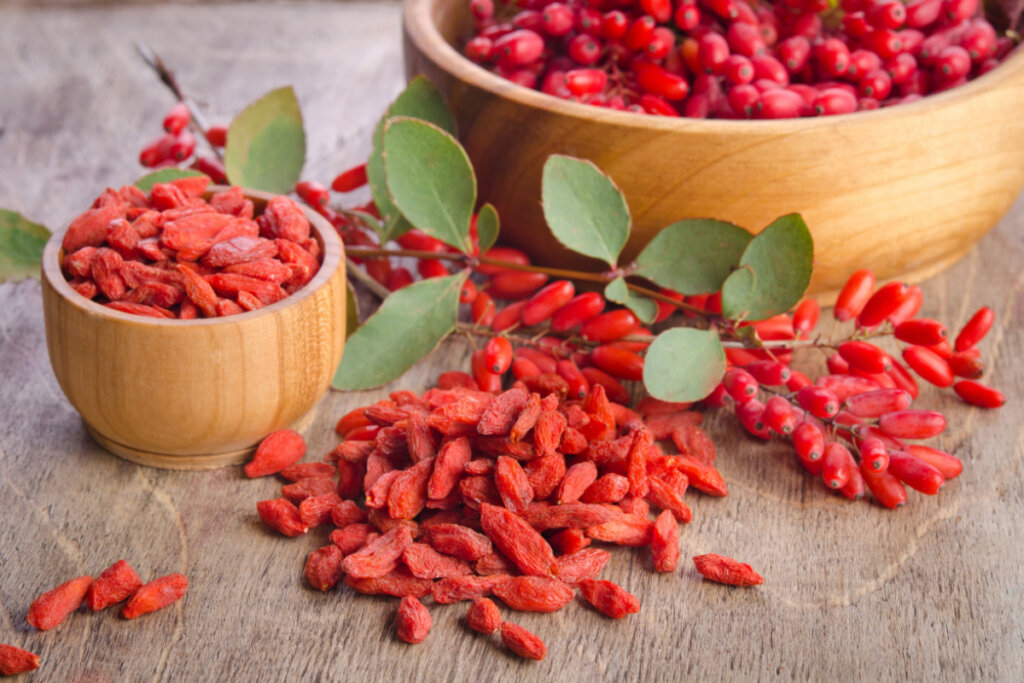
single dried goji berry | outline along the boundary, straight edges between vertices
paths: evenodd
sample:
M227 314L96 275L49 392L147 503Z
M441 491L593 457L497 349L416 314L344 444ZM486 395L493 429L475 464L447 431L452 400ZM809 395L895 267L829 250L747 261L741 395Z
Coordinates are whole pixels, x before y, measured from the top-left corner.
M306 450L306 445L302 436L293 430L283 429L272 433L263 439L257 448L252 460L244 468L246 475L251 478L270 475L279 472L285 468L301 460Z
M26 650L7 644L0 644L0 675L5 676L12 676L37 669L40 665L40 658L36 655Z
M491 634L497 631L501 625L501 616L497 606L490 598L481 597L475 599L468 610L466 616L467 625L472 629L483 634Z
M433 457L420 461L400 474L391 486L387 495L387 505L390 516L395 519L412 519L425 507L428 497L427 490L434 464Z
M534 492L526 473L516 460L506 456L498 456L495 472L495 486L506 508L520 515L527 505L533 500Z
M433 584L433 599L440 604L450 604L465 600L472 600L490 594L495 588L514 578L508 575L468 576L450 577L442 579Z
M653 523L648 520L630 515L624 515L615 519L586 528L586 533L591 539L612 543L619 545L636 547L650 545L653 531Z
M49 630L61 624L70 613L78 609L85 599L87 592L93 581L93 576L82 576L66 582L51 590L44 593L35 599L29 608L26 620L29 624L40 630Z
M403 568L399 568L380 577L356 578L349 574L344 578L345 583L359 593L370 595L386 595L403 598L407 597L422 598L431 594L434 588L434 582L427 579L422 579L412 576Z
M579 503L568 503L560 505L547 506L534 503L525 510L523 517L533 528L539 531L564 528L587 528L602 524L619 518L623 516L622 512L613 506L606 505Z
M610 581L586 579L577 584L584 598L600 612L612 618L620 619L626 616L640 611L640 603L638 599L620 586Z
M614 473L607 473L596 479L582 494L579 499L582 503L616 503L628 494L629 484L627 477Z
M749 564L739 562L732 558L712 553L694 556L693 560L698 572L708 580L735 586L750 586L763 584L764 580Z
M402 598L397 613L396 624L398 638L410 644L419 643L426 639L432 625L432 621L429 611L416 597L408 596Z
M460 559L439 553L429 545L422 543L414 543L405 548L402 555L402 560L413 576L426 579L434 579L471 574L472 570L468 563Z
M513 578L493 588L493 593L511 608L519 611L548 612L558 611L570 602L574 595L572 589L564 582L556 578L539 576L524 576Z
M370 578L382 576L394 570L405 548L413 542L412 534L407 526L397 526L361 549L346 557L344 561L345 571L354 578Z
M298 505L308 498L315 496L321 496L335 491L335 485L333 479L325 477L315 477L300 480L282 487L282 496L294 504Z
M485 534L499 550L515 563L526 575L550 575L557 567L551 547L545 539L522 518L505 509L485 503L481 505L481 525Z
M557 503L562 504L578 501L583 493L596 481L598 473L596 465L588 460L576 464L568 468L557 490Z
M343 500L331 510L331 519L333 524L340 528L366 520L366 514L353 500Z
M103 571L90 585L86 595L86 605L92 611L98 611L127 599L136 590L142 586L142 580L131 566L124 560L120 560Z
M586 547L569 554L558 557L558 576L560 580L568 584L574 584L580 581L597 577L610 559L610 553L604 549Z
M257 511L264 524L285 536L296 537L307 533L308 527L302 523L298 509L294 504L283 498L261 501L257 502Z
M330 521L333 509L342 502L336 491L330 490L322 495L311 496L302 501L298 507L300 520L307 528L314 528ZM329 484L333 486L333 482L326 480Z
M536 660L543 660L547 653L547 648L541 639L521 626L510 622L502 622L501 627L501 636L503 644L510 650L522 658Z
M372 528L369 524L359 523L351 523L342 528L337 529L331 532L330 537L331 542L335 545L346 555L353 553L366 545L372 533Z
M183 574L173 573L154 580L139 588L130 598L121 613L123 618L132 619L169 606L181 598L187 590L188 580Z
M465 526L458 524L444 523L430 526L429 543L436 550L447 555L451 555L466 561L475 561L493 551L492 541L486 536Z
M551 455L538 457L527 462L525 466L529 481L534 491L534 497L539 500L548 498L557 487L564 476L566 471L565 458L557 452Z
M305 566L304 573L310 585L322 591L327 591L334 587L344 577L344 570L342 564L344 553L337 545L332 544L318 549L310 553Z
M651 550L655 572L672 572L676 569L680 553L679 548L678 525L674 516L669 510L664 510L656 519L653 529L651 543Z

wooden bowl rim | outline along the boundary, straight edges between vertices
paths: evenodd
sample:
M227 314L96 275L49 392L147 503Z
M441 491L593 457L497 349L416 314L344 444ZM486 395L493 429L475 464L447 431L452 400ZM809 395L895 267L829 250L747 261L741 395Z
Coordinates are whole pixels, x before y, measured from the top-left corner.
M188 327L207 326L253 320L262 315L273 315L290 306L305 300L331 280L342 262L343 248L341 240L331 223L312 210L296 202L309 220L311 226L321 238L323 250L320 268L314 278L302 288L282 300L255 310L218 318L200 318L187 320L149 317L115 310L86 298L71 288L61 269L61 260L62 243L67 227L53 234L45 246L42 258L42 271L47 281L63 298L86 314L144 326L169 327ZM266 202L278 195L261 191L242 188L246 198ZM211 185L203 195L229 189L227 185Z
M403 11L403 26L412 42L443 69L460 80L500 97L522 105L577 119L662 132L680 132L740 135L762 135L768 133L792 134L817 128L841 125L851 121L869 123L902 118L912 118L927 111L953 106L979 92L994 89L1024 72L1024 50L1019 46L995 69L958 87L911 102L878 109L831 116L768 120L691 119L622 112L564 100L517 84L495 75L466 58L443 38L432 20L432 8L441 3L460 0L405 0Z

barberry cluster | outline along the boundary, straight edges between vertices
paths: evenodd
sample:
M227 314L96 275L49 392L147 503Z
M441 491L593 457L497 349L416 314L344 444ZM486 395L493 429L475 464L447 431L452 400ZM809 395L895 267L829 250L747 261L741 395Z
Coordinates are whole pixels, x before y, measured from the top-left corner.
M211 126L203 130L194 122L188 105L182 100L174 104L164 117L163 124L164 133L147 144L140 152L139 161L142 166L155 169L174 167L191 163L189 167L210 177L216 184L226 184L226 175L223 163L217 150L226 146L227 128L223 126ZM204 155L196 155L196 137L190 128L196 128L211 147L212 154Z
M912 101L959 85L996 67L1015 46L1012 38L999 35L983 15L978 0L841 0L839 9L826 0L634 0L531 0L501 3L496 7L493 0L469 0L477 30L464 47L465 56L509 80L563 99L638 113L699 118L785 118L848 113Z

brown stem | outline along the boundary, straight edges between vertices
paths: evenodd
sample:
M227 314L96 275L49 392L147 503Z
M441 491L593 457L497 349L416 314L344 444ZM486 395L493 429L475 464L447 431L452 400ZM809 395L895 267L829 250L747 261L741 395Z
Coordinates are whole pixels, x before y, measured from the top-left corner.
M346 272L349 276L367 286L367 288L379 298L383 300L392 293L387 288L382 285L351 260L350 258L346 258Z
M542 266L520 264L489 258L479 258L474 260L480 264L496 266L509 270L542 273L552 277L579 280L607 284L614 279L605 274L553 268ZM434 252L408 249L388 249L376 247L346 247L346 252L350 255L366 258L371 257L408 257L459 262L465 265L470 265L470 258L461 253ZM627 282L627 287L632 291L658 301L662 301L685 311L707 318L712 316L705 311L644 287Z
M165 65L163 61L147 43L141 42L135 42L135 48L140 56L155 72L163 84L168 87L178 100L184 103L188 107L191 117L191 127L201 135L214 155L223 162L223 157L220 149L211 143L207 135L208 124L203 115L192 99L183 92L174 75Z

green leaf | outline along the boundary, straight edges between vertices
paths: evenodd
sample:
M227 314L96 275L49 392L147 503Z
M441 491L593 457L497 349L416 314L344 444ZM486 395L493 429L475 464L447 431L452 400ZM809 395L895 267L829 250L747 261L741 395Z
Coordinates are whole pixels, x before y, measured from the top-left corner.
M360 327L360 319L358 301L351 282L346 279L346 341Z
M385 167L388 189L395 204L406 218L420 230L466 253L471 251L468 236L469 226L476 200L476 180L471 163L463 148L450 134L433 124L407 117L390 118L385 126L383 141Z
M184 169L172 167L167 167L148 174L137 180L134 185L148 194L156 183L164 183L181 178L203 176L204 174L192 169Z
M278 194L289 193L299 179L305 158L306 139L300 107L292 87L284 87L270 92L244 109L232 122L229 128L224 156L226 174L231 184Z
M628 237L631 220L624 196L614 183L591 162L562 155L551 155L544 165L542 180L542 201L545 218L552 232L558 241L575 252L602 260L613 268Z
M674 402L687 402L700 400L711 393L723 377L726 368L725 353L716 331L691 328L672 328L660 334L649 347L645 359L643 379L647 391L657 399Z
M649 298L635 293L628 289L626 281L623 277L618 277L606 285L604 292L605 297L610 300L624 305L635 314L640 321L646 324L652 323L656 318L658 311L657 303Z
M477 223L477 229L478 241L481 254L486 252L496 243L500 229L500 223L499 216L496 210L490 203L485 203L478 212Z
M395 205L387 188L383 157L383 131L386 120L391 117L402 116L420 119L434 124L453 135L457 134L455 122L440 92L424 76L416 76L396 99L378 122L373 133L371 154L367 164L367 178L373 199L382 217L377 231L382 245L413 228Z
M42 253L51 233L43 226L28 220L16 212L0 209L0 282L16 281L31 277L39 279Z
M467 274L461 272L448 277L426 279L399 290L387 297L376 313L363 323L347 341L341 363L333 381L334 388L346 390L362 390L382 385L399 377L429 352L454 329L457 316L459 293Z
M730 276L723 286L722 295L723 314L733 320L741 316L748 320L762 320L786 311L798 303L809 285L813 269L814 246L812 237L800 214L790 214L777 219L752 239L743 254L739 264L751 268L753 277L736 275Z
M745 249L753 237L749 232L731 223L712 219L689 219L674 223L661 230L648 244L636 259L637 268L636 275L647 278L659 285L687 295L711 293L719 291L727 277L739 263Z

